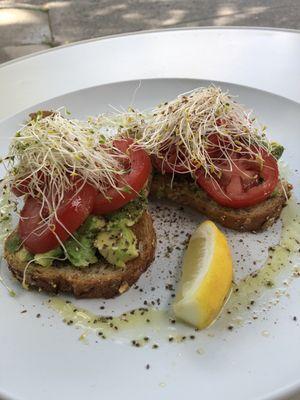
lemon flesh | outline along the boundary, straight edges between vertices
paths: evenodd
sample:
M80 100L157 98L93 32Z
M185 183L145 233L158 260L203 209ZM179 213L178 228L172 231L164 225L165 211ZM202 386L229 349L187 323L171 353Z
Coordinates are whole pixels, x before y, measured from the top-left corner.
M173 307L175 315L182 320L200 329L207 327L214 321L220 312L231 287L233 271L230 249L225 236L212 221L206 221L198 227L191 237L183 261L183 270L181 280Z

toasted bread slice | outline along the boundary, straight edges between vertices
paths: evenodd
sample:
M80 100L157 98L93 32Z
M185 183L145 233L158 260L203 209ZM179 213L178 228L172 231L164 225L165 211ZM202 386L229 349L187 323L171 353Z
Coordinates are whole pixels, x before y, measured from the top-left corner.
M156 246L156 236L152 220L150 214L146 211L132 228L138 240L139 252L139 256L126 264L125 268L115 268L103 259L97 263L81 269L73 266L66 261L55 261L55 265L48 267L43 267L34 263L29 266L26 271L26 284L30 287L54 293L63 292L71 293L78 298L111 298L123 293L134 283L139 279L143 272L147 270L153 260ZM20 262L14 254L8 252L7 247L5 242L4 249L4 256L13 275L21 282L23 281L24 272L27 262Z
M278 218L285 204L291 193L292 185L283 180L279 182L272 196L263 202L254 206L240 209L234 209L221 206L217 203L190 179L184 175L179 177L175 176L173 181L170 175L162 175L158 173L153 176L150 194L155 197L160 198L164 198L175 202L178 204L188 206L196 210L225 227L240 231L259 231L264 230L273 224Z

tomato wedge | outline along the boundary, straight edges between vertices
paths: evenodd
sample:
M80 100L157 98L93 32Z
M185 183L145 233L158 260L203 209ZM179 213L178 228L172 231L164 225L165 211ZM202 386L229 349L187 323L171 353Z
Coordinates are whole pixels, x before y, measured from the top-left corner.
M24 178L23 180L18 182L18 183L13 185L11 188L12 192L16 195L14 196L20 197L27 193L28 193L28 184L30 183L31 179L32 178Z
M119 184L119 190L112 188L108 189L105 195L98 193L96 197L92 213L98 215L104 215L117 210L132 200L136 198L145 185L151 172L151 163L150 158L146 152L142 149L137 147L130 147L133 143L133 139L119 139L114 141L114 146L121 152L129 156L129 172L121 177Z
M168 151L163 152L161 158L156 155L152 155L152 161L154 166L160 173L165 174L177 173L182 174L188 173L191 171L188 167L189 162L186 155L185 156L183 150L181 150L179 155L175 145L174 144L169 147Z
M206 144L205 149L207 153L211 159L215 159L223 156L222 148L224 150L230 151L232 150L232 146L227 138L217 133L213 133L208 135Z
M29 189L28 186L32 180L32 176L26 176L22 179L19 179L18 183L13 184L11 188L12 192L18 197L20 197L24 195L29 193ZM46 185L46 181L45 176L41 171L37 171L37 180L38 185L41 189Z
M260 203L269 197L274 190L278 182L279 176L278 166L276 159L262 148L257 149L253 147L252 150L261 155L262 159L262 163L253 155L233 153L230 155L231 161L223 159L216 161L215 164L221 172L220 177L215 174L211 176L207 175L202 168L196 172L197 184L201 187L220 205L232 208L242 208L251 206Z
M173 143L167 150L163 151L162 152L161 158L156 155L152 155L152 161L154 166L160 173L165 174L169 174L174 173L183 174L190 173L195 167L192 162L189 161L187 155L182 147L179 152ZM228 140L224 137L217 133L212 133L207 137L206 150L207 153L211 159L214 159L222 156L221 146L223 149L225 145L227 149L231 146Z
M69 238L70 234L74 233L90 214L92 210L97 192L96 189L87 183L76 182L74 189L68 191L65 195L61 205L57 211L57 216L47 223L42 220L50 214L46 208L42 209L42 203L37 199L32 197L28 197L20 214L20 219L18 229L19 234L26 248L33 254L46 252L51 250L58 246L62 242Z

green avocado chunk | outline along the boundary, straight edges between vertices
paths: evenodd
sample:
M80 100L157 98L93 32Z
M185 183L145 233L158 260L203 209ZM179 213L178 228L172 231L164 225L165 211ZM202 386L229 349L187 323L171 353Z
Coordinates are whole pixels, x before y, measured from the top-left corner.
M284 151L284 147L280 144L276 142L272 142L270 143L271 149L271 153L278 161L282 155Z
M15 255L19 261L23 262L27 262L33 259L34 256L23 246L15 253Z
M280 159L285 149L284 148L281 144L275 141L271 141L267 140L265 136L261 137L257 137L257 142L261 144L264 147L269 150L272 155L278 160Z
M22 243L20 238L18 234L17 233L13 233L9 238L6 243L6 247L7 249L10 253L14 253L18 251L20 248Z
M131 229L127 227L125 223L122 220L122 224L109 227L106 231L100 232L97 236L95 241L95 245L98 249L100 253L109 263L118 267L124 267L126 262L135 258L139 255L137 247L137 239L135 235Z
M44 267L48 267L52 265L53 261L56 259L62 258L64 255L63 251L61 247L58 247L56 248L44 253L35 254L34 257L34 262Z
M139 254L137 247L137 240L135 234L129 227L133 226L140 218L147 207L148 202L145 193L142 193L138 198L128 203L119 210L107 216L108 222L104 230L97 235L94 245L97 247L101 255L111 264L118 267L124 267L127 261L131 260L137 257Z
M107 216L109 223L110 227L116 226L120 226L120 224L128 226L132 226L138 221L145 210L146 210L148 202L146 196L142 194L134 200L128 203L119 210Z
M96 248L94 245L95 238L97 233L104 227L106 223L103 218L91 215L87 219L74 235L74 237L67 240L64 244L66 252L66 256L73 265L77 267L85 267L98 261L96 254Z
M93 244L93 239L87 236L76 234L74 236L75 238L70 239L65 243L66 255L69 260L74 266L79 267L86 267L90 264L96 263L97 261L96 253L96 249Z
M105 219L100 216L90 215L86 220L79 228L76 232L80 235L85 235L89 237L93 237L96 234L104 227L106 223Z
M16 258L21 262L27 262L33 259L34 256L23 246L22 247L22 242L20 237L19 237L18 233L13 233L7 241L6 245L6 249L11 253L14 253Z

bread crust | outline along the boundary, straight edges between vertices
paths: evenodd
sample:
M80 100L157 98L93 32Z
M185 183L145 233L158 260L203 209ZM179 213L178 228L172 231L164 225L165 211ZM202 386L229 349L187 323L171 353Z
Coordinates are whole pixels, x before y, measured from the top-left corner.
M292 185L283 180L278 183L275 191L276 195L272 196L263 202L254 206L240 209L233 209L221 206L217 203L191 180L184 175L179 177L175 176L172 182L172 175L163 175L156 173L153 177L150 195L157 198L164 198L175 202L178 204L188 206L205 215L209 218L225 227L239 231L261 231L267 229L278 219L283 208L291 194Z
M156 244L156 236L152 220L150 215L147 210L132 228L138 240L139 252L139 256L131 261L127 262L125 268L117 268L113 267L103 259L97 263L81 269L73 266L69 263L56 261L56 266L51 266L46 268L34 263L27 268L26 275L26 284L30 287L52 293L64 292L73 294L76 298L111 298L121 294L128 290L130 286L138 280L142 273L146 271L154 259ZM6 240L4 247L4 256L8 264L9 268L18 281L22 282L25 268L28 263L19 261L14 254L8 252L6 244Z

